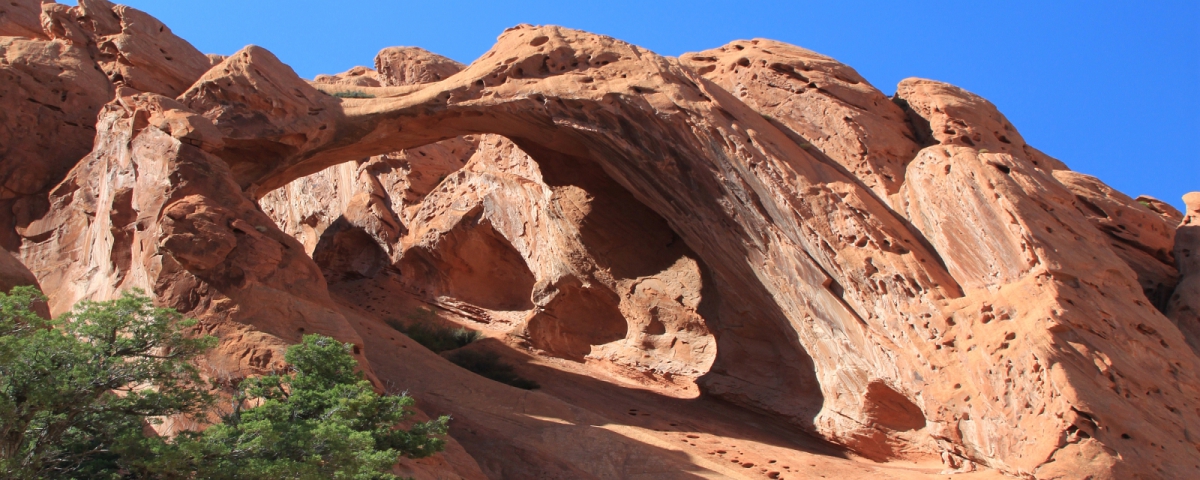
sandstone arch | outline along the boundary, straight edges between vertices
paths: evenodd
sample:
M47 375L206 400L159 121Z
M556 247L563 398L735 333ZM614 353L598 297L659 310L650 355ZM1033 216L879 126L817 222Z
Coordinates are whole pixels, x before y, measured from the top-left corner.
M1074 214L1074 203L1048 171L1066 167L1024 144L1006 122L1002 134L960 141L960 136L914 132L916 140L939 143L922 150L901 183L894 160L872 190L850 174L851 166L830 163L847 160L808 153L787 121L771 121L682 63L613 39L560 28L519 26L504 33L493 50L459 73L435 83L400 87L322 87L325 91L356 90L375 98L337 99L296 79L266 51L251 46L212 70L180 97L185 104L209 118L240 149L215 152L229 162L239 185L260 195L299 177L340 162L475 133L503 134L536 158L557 157L581 164L591 162L661 217L709 267L726 308L751 310L721 317L753 319L753 327L720 336L719 356L741 351L775 351L811 358L820 392L815 397L803 375L756 376L752 370L726 374L719 357L706 381L708 391L753 407L775 412L859 451L905 456L941 454L950 466L981 462L1012 472L1031 472L1054 459L1091 455L1093 437L1110 448L1117 437L1098 429L1091 438L1060 443L1057 439L1085 418L1097 418L1092 407L1075 408L1086 398L1114 398L1114 393L1073 358L1089 357L1091 350L1034 347L1041 354L1015 362L1002 353L1014 336L1004 323L977 327L999 317L1016 320L1029 335L1022 345L1054 344L1069 336L1041 319L1075 294L1171 330L1166 318L1103 292L1141 290L1120 273L1085 273L1099 265L1056 252L1081 250L1065 244L1090 238L1096 230ZM912 227L936 193L906 185L929 174L934 157L985 165L972 176L985 175L987 189L999 185L1014 198L1051 191L1053 200L1037 208L1038 203L995 204L983 196L973 208L985 217L1004 211L1028 221L1059 225L1057 234L1025 233L1025 259L1005 258L985 269L947 271L942 256L954 254L953 243L938 243L955 218ZM981 130L1005 121L975 97L952 90L922 90L901 85L910 116L936 125L966 111L967 119L950 119ZM872 421L871 412L900 397L923 409L925 427L900 432ZM1002 283L1026 289L1046 307L1022 309L1004 302L993 290ZM1107 324L1088 344L1137 335L1132 324ZM1068 365L1051 387L1027 380L1047 364ZM1010 400L985 393L1000 388L1030 404L997 414ZM1129 369L1154 369L1167 359L1123 359ZM1036 405L1054 406L1059 420L1021 413ZM256 86L271 102L245 103L244 86ZM1134 408L1103 421L1120 425L1147 412ZM922 100L954 97L951 110L927 109ZM895 395L871 395L868 386L882 380ZM960 356L984 346L989 354L965 364ZM1067 292L1082 274L1100 280ZM238 112L269 107L269 119ZM1061 320L1088 329L1086 316ZM996 154L963 156L963 146ZM1105 249L1103 265L1121 261ZM1150 421L1169 430L1178 429L1162 418ZM1175 328L1168 343L1185 344ZM943 382L952 377L965 379L952 388ZM731 58L733 70L743 65L741 58Z
M667 58L612 39L554 27L520 27L507 31L490 53L461 72L427 85L355 88L376 98L338 100L301 80L264 50L251 47L213 67L177 99L117 89L118 98L102 110L96 146L49 195L48 205L24 205L13 221L24 259L60 310L77 298L99 298L130 286L150 287L163 302L201 316L225 338L239 338L214 359L263 371L279 358L275 351L306 328L353 340L304 246L280 233L249 201L301 176L338 163L472 133L503 134L538 160L596 166L677 233L719 294L698 309L718 311L720 354L705 382L707 392L783 416L863 453L912 457L940 454L951 467L980 462L1013 474L1089 473L1120 476L1156 468L1165 476L1187 476L1196 468L1197 378L1200 362L1177 327L1155 309L1135 280L1142 272L1170 280L1164 236L1145 246L1162 255L1118 257L1100 230L1112 219L1086 218L1087 197L1105 194L1082 181L1074 192L1057 179L1066 167L1025 144L994 107L976 96L938 82L913 80L902 83L895 103L913 123L931 127L877 166L870 157L806 151L797 118L773 117L729 93L763 67L787 78L807 74L785 62L767 63L756 41L736 42L711 58L725 70ZM968 219L1009 252L981 261L959 253ZM835 65L825 74L881 98ZM901 119L883 115L871 120L902 136ZM866 141L816 144L817 148L852 152ZM370 225L372 235L405 235L398 225ZM65 8L49 9L64 26L73 21ZM839 91L812 85L813 94L837 97ZM1164 442L1127 441L1131 432ZM132 198L109 186L133 185ZM1136 212L1128 198L1109 199Z
M815 160L762 117L675 62L616 40L555 28L519 28L506 33L491 54L449 79L422 86L360 89L378 98L340 102L296 80L289 85L274 76L273 57L261 49L248 48L209 73L181 98L187 105L208 115L227 137L254 136L263 151L292 151L267 167L229 155L238 182L261 193L341 161L413 147L459 135L484 132L505 135L534 155L557 155L579 162L596 162L610 177L661 216L709 266L731 314L768 328L746 328L728 348L719 339L718 354L742 350L799 354L793 370L803 371L807 348L837 345L837 352L822 352L833 365L816 366L821 392L808 382L781 389L802 376L739 373L711 380L712 390L744 403L786 415L798 424L833 431L861 428L842 424L848 418L863 418L863 394L837 391L849 385L835 378L849 374L865 387L870 371L899 369L864 328L864 319L900 311L913 316L940 317L930 305L961 294L954 279L934 266L938 262L894 215L868 216L863 211L890 212L878 199L836 170ZM255 119L253 132L244 132L232 85L266 83L288 94L267 128ZM867 284L860 272L845 271L834 256L863 257L855 243L860 237L877 246L872 262L885 273L867 289L832 289L827 286ZM888 290L912 292L896 299L883 296ZM821 335L841 339L833 342L818 340ZM817 322L820 332L805 322Z

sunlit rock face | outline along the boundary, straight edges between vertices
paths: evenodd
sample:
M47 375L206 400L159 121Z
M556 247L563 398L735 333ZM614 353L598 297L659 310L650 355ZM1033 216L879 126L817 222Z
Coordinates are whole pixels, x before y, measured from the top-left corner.
M282 349L306 333L324 333L352 343L368 376L384 390L407 380L425 409L459 419L446 455L397 467L421 478L495 478L539 472L625 477L667 470L771 475L768 459L739 461L736 472L702 458L729 454L726 446L674 456L654 438L678 423L641 428L604 414L619 397L632 418L656 404L628 391L648 391L733 441L715 410L770 421L761 431L807 432L873 461L907 460L1041 478L1187 478L1200 468L1200 336L1196 257L1200 194L1189 194L1185 213L1149 197L1131 198L1035 149L990 102L956 87L927 79L905 79L888 98L849 67L814 52L768 40L740 41L672 59L608 37L557 27L517 26L503 33L492 50L467 66L414 47L385 48L371 67L305 81L267 50L250 46L228 57L203 55L143 12L97 0L81 0L78 7L19 0L0 9L0 204L4 286L39 283L55 315L83 299L107 299L134 287L201 321L199 329L218 335L222 344L203 360L207 375L227 383L282 367ZM385 326L418 306L487 332L489 347L529 361L521 370L550 380L544 393L527 393L472 376ZM666 398L720 401L721 408L674 403ZM693 448L705 438L686 436L672 448ZM847 476L877 471L844 466Z

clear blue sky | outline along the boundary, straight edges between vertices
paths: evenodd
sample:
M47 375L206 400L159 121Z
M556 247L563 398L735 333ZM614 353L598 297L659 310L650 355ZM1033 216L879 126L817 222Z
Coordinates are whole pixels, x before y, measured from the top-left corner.
M764 37L792 43L833 57L853 67L878 88L891 95L900 80L913 75L952 83L988 98L1013 122L1029 143L1067 163L1074 170L1096 176L1129 195L1148 194L1182 207L1181 194L1200 189L1200 4L1200 0L1158 1L905 1L885 2L792 0L779 2L735 1L468 1L154 0L126 0L122 2L153 14L204 52L229 54L250 43L266 47L305 77L343 71L355 65L372 65L376 51L394 45L419 46L468 64L488 49L505 28L520 23L560 25L614 36L668 56L711 48L735 39Z

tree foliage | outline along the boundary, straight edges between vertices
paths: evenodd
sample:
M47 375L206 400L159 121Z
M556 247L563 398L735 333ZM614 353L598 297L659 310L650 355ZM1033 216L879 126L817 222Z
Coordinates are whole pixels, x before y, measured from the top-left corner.
M9 294L0 293L0 478L323 479L391 479L390 469L400 456L425 457L443 449L448 417L400 428L414 400L404 395L378 395L363 377L347 345L326 337L310 335L284 355L291 367L288 372L243 380L230 400L224 420L200 432L184 432L172 439L147 434L147 426L171 415L199 415L211 410L215 400L190 359L216 344L214 337L190 334L195 323L172 310L153 307L150 299L138 291L109 302L82 302L70 313L49 321L34 313L34 304L45 299L32 287L17 287Z
M34 303L45 299L32 287L16 287L8 296L0 292L0 471L10 478L102 478L116 475L120 457L142 447L145 424L159 421L159 416L196 414L208 406L211 399L201 384L197 368L187 360L216 343L214 337L185 335L184 331L195 324L169 309L156 308L138 291L109 302L82 302L71 312L53 320L43 319L33 312Z
M201 434L190 433L180 438L176 446L190 458L200 478L217 479L253 478L354 479L375 479L396 478L388 472L401 454L418 459L442 450L445 441L437 437L446 433L449 417L414 424L408 430L395 427L413 412L406 409L414 403L409 396L378 395L356 369L357 363L350 354L350 346L320 335L306 335L301 343L290 348L285 357L293 370L285 375L271 375L244 381L223 423L210 427ZM244 410L242 405L258 405Z

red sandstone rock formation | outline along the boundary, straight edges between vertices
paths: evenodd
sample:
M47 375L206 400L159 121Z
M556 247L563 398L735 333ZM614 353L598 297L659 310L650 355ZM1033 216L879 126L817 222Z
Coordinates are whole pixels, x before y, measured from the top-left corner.
M1174 249L1174 255L1181 280L1171 296L1168 304L1167 315L1180 329L1194 352L1200 352L1200 193L1193 192L1184 196L1188 212L1177 229Z
M1041 478L1184 478L1200 470L1200 408L1197 234L1200 200L1189 194L1186 217L1152 198L1132 199L1026 145L1014 126L986 100L945 83L909 78L889 99L848 67L807 50L767 40L741 41L674 60L607 37L556 27L514 27L469 67L415 48L385 49L372 70L361 67L306 83L266 50L251 46L227 58L204 56L141 11L93 0L74 7L23 0L0 9L2 63L0 131L4 245L36 276L58 314L80 299L104 299L136 286L193 317L223 341L204 363L216 379L260 373L279 364L281 348L304 333L324 333L352 342L372 379L409 382L426 410L458 417L448 454L400 467L426 478L633 476L692 470L727 476L803 474L777 459L847 475L904 478L918 473L834 461L779 446L806 431L876 461L903 459ZM472 376L418 347L382 323L420 305L431 305L501 341L469 347L497 350L547 386L547 393L525 393ZM611 414L628 401L642 402L617 416L685 418L703 435L678 433L679 422L618 423ZM665 397L617 391L627 384Z
M6 252L0 252L0 290L6 293L16 286L38 286L37 279L21 262L10 253Z
M378 54L375 60L375 68L380 76L383 86L396 86L415 85L440 81L457 73L463 69L464 65L451 59L438 55L416 47L391 47L383 50Z
M8 36L34 38L44 38L45 34L43 31L40 18L42 1L38 0L19 0L7 2L0 6L0 36Z

